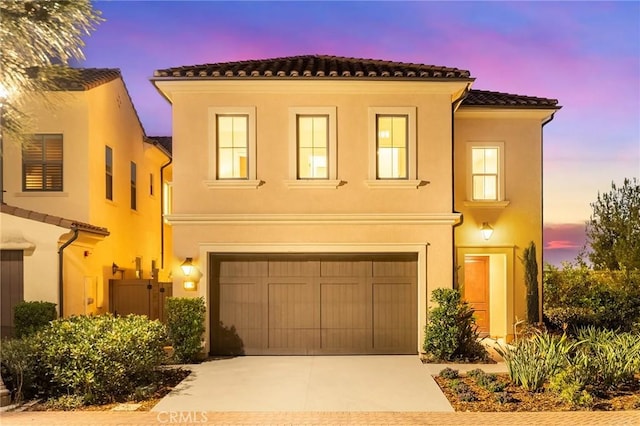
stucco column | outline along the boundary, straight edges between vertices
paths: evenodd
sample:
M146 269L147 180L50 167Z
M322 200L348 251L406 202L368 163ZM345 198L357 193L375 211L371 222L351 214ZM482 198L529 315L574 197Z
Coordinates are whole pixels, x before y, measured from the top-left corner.
M0 377L0 407L3 407L9 405L11 401L10 394L8 390L5 386L1 376Z

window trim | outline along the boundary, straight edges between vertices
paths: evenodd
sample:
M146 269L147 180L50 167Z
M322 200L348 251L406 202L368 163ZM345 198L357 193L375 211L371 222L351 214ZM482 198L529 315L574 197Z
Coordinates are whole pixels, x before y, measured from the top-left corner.
M368 155L369 159L368 176L366 183L370 188L416 189L424 186L423 181L417 180L417 107L413 106L407 106L403 107L368 107ZM404 115L408 117L407 128L407 177L394 179L378 179L377 174L377 117L380 115L384 116L395 115Z
M65 152L64 135L61 133L36 133L31 135L31 141L26 143L39 143L42 147L42 154L43 158L41 162L32 161L27 163L25 160L25 148L23 145L21 152L21 167L22 193L59 193L64 192L64 150ZM45 153L45 149L44 145L45 137L50 137L55 136L59 137L61 144L62 159L59 161L47 161L44 159ZM42 171L42 184L40 188L27 188L27 176L25 166L27 164L40 164L43 166ZM61 168L60 175L60 188L50 189L45 188L45 170L47 164L55 165L59 164Z
M208 107L208 125L209 129L208 142L209 157L208 172L208 178L204 182L207 187L211 189L250 189L260 187L264 182L257 180L256 131L256 106L245 107L233 106L226 107ZM218 179L217 168L218 157L217 148L217 117L220 115L246 115L248 118L248 131L247 164L248 162L247 178L226 179Z
M105 199L113 202L113 169L114 171L113 162L113 148L105 144ZM110 152L111 156L111 165L110 163L111 171L108 170L108 161L107 152ZM109 188L108 182L110 182L110 186ZM108 192L110 188L110 193Z
M131 160L130 165L130 206L131 210L136 211L138 206L137 199L137 164Z
M289 180L285 182L290 189L303 188L330 189L334 189L339 187L341 183L337 177L337 106L321 106L316 107L289 107ZM298 116L328 116L328 127L327 131L328 141L328 147L327 164L329 173L327 178L298 178Z
M465 206L486 207L505 207L510 203L506 198L505 189L504 142L500 141L468 141L466 145L466 162L465 166L466 182L466 199L464 203ZM497 148L498 154L497 200L475 200L473 197L473 190L472 153L474 148Z

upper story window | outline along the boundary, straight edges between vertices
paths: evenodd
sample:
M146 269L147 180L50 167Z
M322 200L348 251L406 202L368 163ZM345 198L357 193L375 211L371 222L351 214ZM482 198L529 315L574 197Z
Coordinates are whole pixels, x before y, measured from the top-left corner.
M247 114L242 115L217 115L216 119L217 161L217 179L248 179L248 126L249 118Z
M369 179L366 183L371 187L417 188L423 185L417 179L416 134L417 130L416 107L371 107L369 111Z
M131 162L130 169L130 206L132 210L137 210L137 167L135 162Z
M488 205L505 206L509 203L505 201L504 187L504 144L501 142L469 142L467 145L467 170L468 175L467 184L467 200L478 205Z
M376 149L377 153L376 176L377 179L408 179L408 115L388 115L378 114L376 117Z
M329 155L328 143L329 117L326 115L297 115L297 175L298 179L327 179L329 170L328 165L328 153Z
M113 151L111 147L105 145L105 197L109 200L113 201Z
M209 109L209 126L210 130L209 143L210 160L209 165L209 178L205 183L210 187L257 187L256 176L256 152L255 107L216 107Z
M22 152L23 172L23 191L63 191L63 138L61 134L37 134L32 137L30 141L24 144Z
M338 187L337 176L337 152L336 107L295 107L289 109L289 173L290 179L287 183L290 188L334 188Z
M472 161L471 165L472 181L472 200L481 200L498 201L498 147L472 147Z

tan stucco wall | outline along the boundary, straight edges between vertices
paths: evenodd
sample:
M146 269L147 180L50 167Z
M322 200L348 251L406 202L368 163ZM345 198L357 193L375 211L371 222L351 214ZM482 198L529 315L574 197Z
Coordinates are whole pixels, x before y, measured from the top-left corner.
M156 260L156 267L160 269L161 197L160 167L170 159L151 143L144 142L144 133L123 83L119 78L86 91L78 92L58 92L48 95L52 101L46 105L32 105L29 111L33 118L29 131L33 133L63 133L64 177L63 192L41 192L23 193L21 183L22 164L21 147L15 143L5 143L7 154L5 158L5 202L10 205L87 223L108 229L111 234L85 256L83 251L92 244L77 242L64 251L70 262L83 267L76 270L72 268L65 272L65 313L88 313L108 311L108 279L120 278L120 273L112 274L111 266L114 262L125 271L124 278L135 278L135 257L142 258L142 278L151 278L151 262ZM105 198L105 144L113 149L114 162L113 183L114 201ZM137 164L137 211L130 209L130 161ZM154 194L150 196L150 174L154 175ZM96 301L93 305L86 305L86 293ZM170 236L171 228L166 226L164 234Z
M458 248L457 263L462 265L465 254L491 254L491 336L504 337L513 333L513 323L526 317L526 289L524 281L524 271L521 261L522 252L532 240L536 245L540 287L542 278L542 124L554 111L508 111L481 112L477 109L461 108L455 118L455 209L463 214L463 223L455 229L455 241ZM469 167L467 159L467 142L498 142L504 144L505 199L510 203L503 207L486 207L466 204ZM496 254L506 255L506 271L500 277L496 265ZM494 231L490 239L486 242L479 231L483 222L488 222ZM508 293L503 293L505 275L513 277L513 282L507 282ZM513 310L500 308L500 306L513 306Z
M89 137L87 96L85 92L58 92L47 95L47 101L30 104L26 112L30 118L26 129L31 133L42 134L63 134L63 192L22 192L22 149L20 144L9 139L4 142L5 157L4 162L4 181L5 191L4 200L7 204L62 217L66 217L87 223L90 218L88 199L89 195L89 171L91 163L87 162L88 148L87 142Z
M451 287L453 278L452 226L459 216L452 214L451 131L451 107L454 88L434 84L426 91L424 85L408 83L369 83L359 86L352 82L292 83L253 82L250 88L240 85L213 82L164 86L173 104L174 135L173 140L173 213L169 219L173 226L173 268L175 296L208 295L207 253L224 251L239 252L414 252L419 254L419 334L423 331L428 292L438 287ZM337 179L347 183L336 189L290 188L286 183L289 179L289 107L335 107L337 112ZM385 189L369 187L369 107L391 107L416 107L417 141L417 179L431 182L419 188ZM208 188L205 183L209 178L209 107L256 107L257 179L265 183L258 188L246 189ZM201 276L197 293L182 290L183 277L178 266L186 257L193 257Z
M31 247L23 251L24 299L28 301L46 301L58 304L58 238L69 230L57 226L14 216L4 213L0 215L0 233L3 248L20 248Z

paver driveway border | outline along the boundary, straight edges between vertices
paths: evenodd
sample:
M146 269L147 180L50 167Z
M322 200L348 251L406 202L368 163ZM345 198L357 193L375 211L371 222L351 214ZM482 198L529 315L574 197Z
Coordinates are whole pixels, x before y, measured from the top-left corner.
M422 412L418 413L362 412L190 412L84 412L16 412L0 413L0 423L4 426L27 426L36 425L59 426L122 426L126 425L149 426L176 425L358 425L454 425L467 426L498 425L574 426L593 425L640 425L640 411L612 412L560 412L464 413L434 413Z

